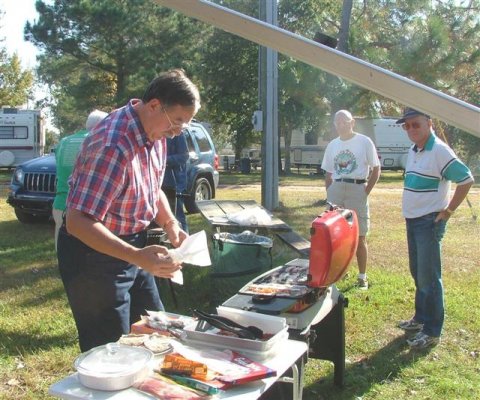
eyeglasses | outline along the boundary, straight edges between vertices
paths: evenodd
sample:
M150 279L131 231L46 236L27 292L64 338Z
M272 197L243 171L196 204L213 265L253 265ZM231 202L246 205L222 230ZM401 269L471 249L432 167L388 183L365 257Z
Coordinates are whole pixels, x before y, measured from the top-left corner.
M408 130L412 128L413 129L419 129L421 127L421 123L416 121L415 122L409 123L404 123L402 124L402 128L407 131Z
M170 128L168 129L178 129L182 130L189 127L191 125L188 123L184 123L180 124L176 123L173 123L164 107L162 107L162 109L167 119L170 124Z

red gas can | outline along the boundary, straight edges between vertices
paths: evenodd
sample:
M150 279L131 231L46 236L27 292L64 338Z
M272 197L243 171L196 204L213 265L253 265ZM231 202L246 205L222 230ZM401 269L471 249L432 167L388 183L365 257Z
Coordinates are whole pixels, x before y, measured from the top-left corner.
M311 232L311 243L309 265L309 273L308 286L313 287L325 287L330 285L341 279L345 274L348 268L349 264L356 252L358 241L358 223L356 214L353 210L341 209L334 209L336 210L326 211L319 216L312 222Z

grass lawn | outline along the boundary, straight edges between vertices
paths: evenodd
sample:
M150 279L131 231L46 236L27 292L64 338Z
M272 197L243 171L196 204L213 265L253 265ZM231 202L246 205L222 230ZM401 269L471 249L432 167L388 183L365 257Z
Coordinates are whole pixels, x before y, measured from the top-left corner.
M333 386L333 365L328 361L309 360L306 370L304 399L476 399L480 398L480 277L479 266L480 234L479 221L474 219L466 203L461 206L449 223L443 243L444 261L444 281L446 296L446 322L441 344L429 351L413 352L408 350L402 332L394 326L396 321L412 316L414 287L408 272L405 230L400 208L402 179L401 173L384 173L371 196L371 221L369 275L371 287L366 293L353 288L356 276L356 264L352 264L347 278L337 285L349 301L346 316L346 349L347 361L345 387L340 389ZM74 325L58 273L53 241L53 224L22 225L16 220L12 208L5 203L6 187L0 178L0 399L47 399L48 386L73 371L72 362L79 353ZM323 209L317 201L325 198L323 180L320 176L296 173L286 177L280 177L279 194L281 204L275 214L307 238L311 222ZM208 307L211 301L210 282L207 269L185 267L185 286L177 289L178 309L174 308L168 289L161 285L162 295L169 311L187 313L191 307ZM217 199L253 199L261 201L260 172L247 175L227 173L221 175L222 185L217 194ZM297 256L276 240L274 247L275 266ZM206 222L198 215L188 215L191 232L208 229ZM477 184L469 196L475 215L480 213L480 190Z

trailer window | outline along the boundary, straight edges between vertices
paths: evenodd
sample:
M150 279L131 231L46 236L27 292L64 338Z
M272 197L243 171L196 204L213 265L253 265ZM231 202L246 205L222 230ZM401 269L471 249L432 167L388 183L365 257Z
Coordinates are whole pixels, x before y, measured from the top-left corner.
M28 138L28 128L25 126L0 126L0 139L24 139Z

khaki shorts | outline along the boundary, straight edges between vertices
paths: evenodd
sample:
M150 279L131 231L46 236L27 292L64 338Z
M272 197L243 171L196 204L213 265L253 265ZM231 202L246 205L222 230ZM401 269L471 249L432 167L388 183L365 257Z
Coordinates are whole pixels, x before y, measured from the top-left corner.
M368 232L370 223L368 197L365 191L366 184L359 184L343 182L338 182L334 181L327 190L327 198L328 202L346 209L351 209L355 211L357 215L359 226L359 236L366 236Z

